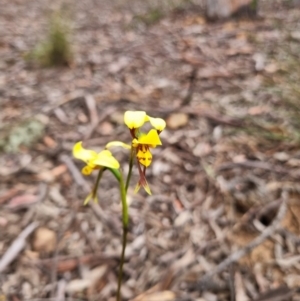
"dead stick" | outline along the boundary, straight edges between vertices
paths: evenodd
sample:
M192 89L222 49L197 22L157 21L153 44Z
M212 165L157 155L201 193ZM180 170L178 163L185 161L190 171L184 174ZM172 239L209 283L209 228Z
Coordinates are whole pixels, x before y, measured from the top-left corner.
M38 223L37 222L33 222L27 226L19 235L14 241L9 248L8 248L3 256L0 261L0 273L16 258L25 246L27 237L38 227Z
M64 163L65 163L72 175L77 185L78 185L83 188L83 190L87 193L89 193L91 191L91 187L90 186L85 180L78 169L77 168L72 159L68 156L64 154L60 156L60 161Z
M218 265L212 270L204 275L197 285L201 289L203 289L213 276L223 271L231 264L238 261L241 258L252 251L256 247L261 244L277 230L280 228L280 222L284 216L286 212L287 207L286 202L284 198L279 208L277 215L270 226L265 229L262 233L243 248L233 253Z

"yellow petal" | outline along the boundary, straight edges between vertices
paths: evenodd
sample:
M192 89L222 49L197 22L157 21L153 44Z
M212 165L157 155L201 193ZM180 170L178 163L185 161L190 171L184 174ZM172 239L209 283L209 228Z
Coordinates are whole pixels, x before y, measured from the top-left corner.
M87 165L86 166L82 168L81 173L82 171L82 174L86 175L86 176L91 174L94 169L91 167Z
M159 118L155 118L148 116L147 115L149 122L150 120L151 125L157 130L159 131L163 131L166 126L166 122L163 119Z
M138 147L139 143L139 141L138 140L134 138L132 141L132 147L134 148Z
M141 181L138 182L134 190L134 193L137 193L141 187L142 186L146 192L150 195L152 194L149 186L146 180L144 180L142 184Z
M75 144L73 148L73 155L74 157L83 161L87 163L92 160L96 158L97 157L97 153L95 151L91 150L84 149L82 146L82 142L79 142Z
M93 199L95 203L98 203L98 199L97 196L93 196L93 192L91 192L85 199L83 204L84 206L87 205L90 200Z
M137 152L136 156L138 160L142 165L147 167L151 164L152 160L152 155L149 149L149 148L144 145L140 145Z
M153 129L149 131L148 134L142 136L138 138L138 143L141 144L145 144L150 145L154 147L157 145L162 145L160 139L156 130Z
M106 148L110 148L115 146L119 147L119 146L124 148L127 149L131 149L131 145L129 145L120 141L111 141L113 142L109 142L106 146Z
M140 189L141 186L138 182L134 190L135 195Z
M84 206L87 205L90 200L91 198L92 200L92 197L93 193L90 193L85 199L83 204Z
M124 123L126 124L129 129L135 129L141 127L146 121L146 112L142 111L126 111L124 115Z
M112 155L112 153L108 150L103 150L97 155L96 159L93 160L92 163L99 166L103 166L105 167L117 169L120 167L119 163Z

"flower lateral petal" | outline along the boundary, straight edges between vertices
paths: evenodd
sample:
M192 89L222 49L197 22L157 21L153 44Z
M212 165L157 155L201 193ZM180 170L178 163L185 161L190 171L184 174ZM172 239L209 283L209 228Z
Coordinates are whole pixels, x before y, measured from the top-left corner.
M138 142L139 144L143 144L152 145L150 146L155 147L157 145L162 145L161 141L157 132L155 129L151 129L146 135L142 135L142 136L138 138Z
M145 111L126 111L124 115L124 123L126 124L129 129L136 129L141 127L147 120L146 116L147 116Z
M98 203L98 199L97 196L93 196L93 192L91 192L85 199L83 205L86 206L89 202L91 199L96 203Z
M97 153L95 151L86 149L82 147L82 141L81 141L77 143L76 143L73 148L73 155L74 157L83 161L87 163L92 160L96 158L97 157Z
M131 149L131 145L124 143L120 141L111 141L113 142L109 142L106 146L106 148L117 147L121 147L125 149Z
M150 188L145 178L142 182L140 179L136 186L134 190L134 193L137 193L140 189L142 186L146 192L150 195L152 195Z
M119 162L113 157L111 152L108 150L102 150L92 162L93 164L109 168L118 169L120 166Z
M149 121L153 127L157 130L161 132L162 131L164 130L166 126L166 123L163 119L159 118L152 118L154 117L147 116Z

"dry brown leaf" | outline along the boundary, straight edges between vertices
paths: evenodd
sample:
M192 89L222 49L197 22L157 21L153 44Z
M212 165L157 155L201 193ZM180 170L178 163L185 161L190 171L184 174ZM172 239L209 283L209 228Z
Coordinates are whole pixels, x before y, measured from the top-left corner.
M35 195L30 194L26 194L26 195L17 196L11 199L12 200L8 203L7 208L15 210L21 209L29 206L38 202L39 201L39 197Z
M57 142L54 139L49 136L44 136L43 139L44 144L48 147L51 148L55 148L57 146Z
M12 188L5 192L0 198L0 204L5 202L19 193L20 193L20 189L16 187Z
M250 108L249 107L248 114L250 115L254 115L252 116L259 115L269 112L269 108L265 106L255 106Z
M60 164L62 165L57 166L51 170L45 170L41 172L38 176L38 179L47 182L52 182L58 177L63 174L67 171L67 166L64 164Z

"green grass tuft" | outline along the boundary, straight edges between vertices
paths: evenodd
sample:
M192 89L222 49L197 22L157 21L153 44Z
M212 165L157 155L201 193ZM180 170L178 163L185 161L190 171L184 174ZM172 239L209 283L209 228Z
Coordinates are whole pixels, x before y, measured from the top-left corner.
M45 40L38 45L27 57L30 61L34 61L45 67L69 65L72 59L72 54L71 45L69 39L69 30L68 25L61 13L55 13L51 18L49 23L49 31L47 36Z

